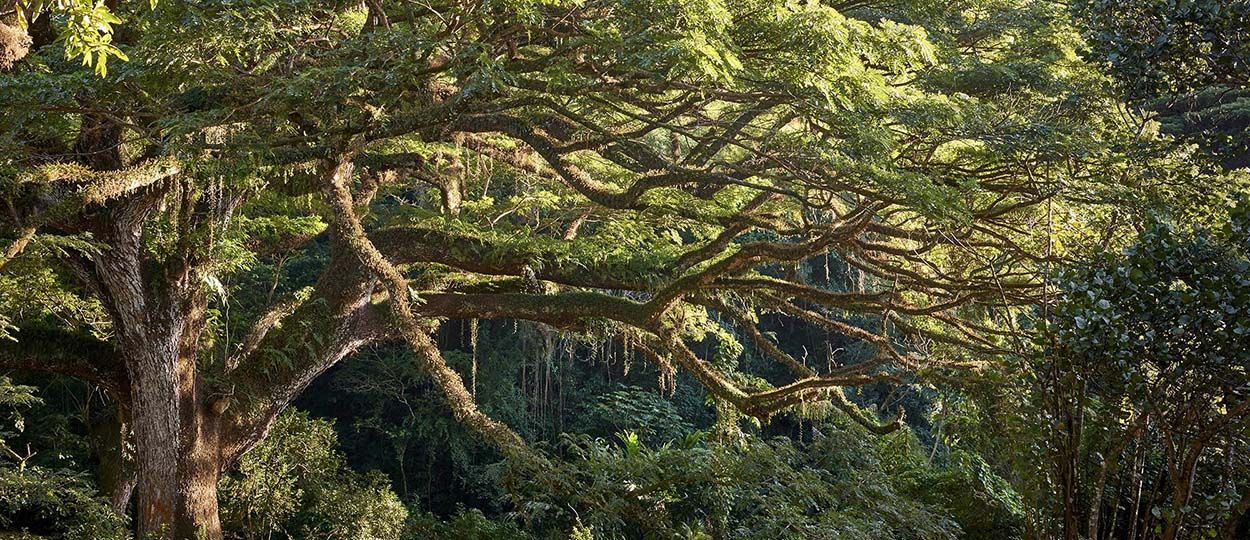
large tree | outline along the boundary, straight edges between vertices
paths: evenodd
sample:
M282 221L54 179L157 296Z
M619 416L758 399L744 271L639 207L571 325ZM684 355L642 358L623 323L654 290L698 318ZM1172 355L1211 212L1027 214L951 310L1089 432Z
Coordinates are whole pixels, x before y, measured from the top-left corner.
M1160 122L1166 131L1199 143L1227 169L1250 168L1250 59L1250 0L1222 0L1113 2L1102 0L1079 0L1071 4L1084 25L1096 58L1106 61L1126 98Z
M524 441L478 409L463 377L446 364L430 332L448 319L511 319L612 336L671 376L680 368L703 384L725 412L764 418L801 403L827 403L880 432L898 426L850 403L841 390L940 368L959 368L1007 349L1019 307L1040 300L1039 273L1057 250L1045 232L1116 218L1097 205L1176 180L1152 164L1153 139L1119 126L1097 76L1078 58L1061 9L1045 2L845 3L715 0L353 2L192 1L112 6L126 21L112 42L129 60L114 59L103 77L67 58L54 34L67 28L54 10L30 22L34 50L0 78L0 170L5 201L4 314L12 340L0 349L0 365L78 376L102 386L120 403L136 448L138 531L154 537L221 537L216 492L220 474L265 436L276 417L316 376L369 342L406 341L458 420L507 452L525 451ZM867 344L872 356L814 362L788 354L756 326L762 313L776 313ZM259 263L277 266L300 252L329 252L316 283L293 283L276 271L266 306L231 310L235 276ZM736 369L726 326L793 374L770 382ZM797 266L812 257L829 257L850 269L844 291L810 285Z

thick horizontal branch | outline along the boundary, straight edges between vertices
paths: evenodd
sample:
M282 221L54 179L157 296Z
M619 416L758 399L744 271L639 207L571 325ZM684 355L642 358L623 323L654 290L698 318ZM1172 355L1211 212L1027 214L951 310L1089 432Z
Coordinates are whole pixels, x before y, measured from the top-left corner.
M444 230L418 227L392 227L370 232L368 237L387 258L395 264L438 263L465 271L490 275L520 276L525 266L533 267L537 278L566 285L602 289L645 290L650 287L649 275L630 259L598 261L596 256L572 257L579 262L572 269L561 262L570 258L569 251L577 251L578 241L495 242L481 237Z
M80 165L59 163L41 166L19 178L10 196L24 202L16 205L27 213L22 218L24 227L32 227L68 218L89 207L102 204L125 196L178 174L182 171L181 163L171 159L155 159L117 171L100 172L90 170Z
M471 294L425 293L420 296L423 302L416 310L423 316L462 319L517 319L544 323L560 328L574 327L590 319L607 319L647 331L652 318L651 306L623 298L595 292L564 292L552 295L542 295L511 293L493 294Z

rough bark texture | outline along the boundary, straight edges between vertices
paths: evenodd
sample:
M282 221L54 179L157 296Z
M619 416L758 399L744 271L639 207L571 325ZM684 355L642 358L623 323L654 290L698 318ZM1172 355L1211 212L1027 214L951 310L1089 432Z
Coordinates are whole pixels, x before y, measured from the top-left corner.
M90 437L92 449L97 461L97 482L101 492L109 496L111 508L119 515L126 514L137 480L137 474L132 457L127 453L126 446L130 428L127 411L118 403L107 403L107 411L93 415Z

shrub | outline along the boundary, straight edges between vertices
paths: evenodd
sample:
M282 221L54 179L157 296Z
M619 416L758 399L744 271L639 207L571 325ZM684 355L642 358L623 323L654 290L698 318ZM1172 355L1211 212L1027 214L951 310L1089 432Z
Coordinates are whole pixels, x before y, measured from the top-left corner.
M241 539L276 538L331 538L343 540L390 540L400 538L408 513L384 476L378 473L360 474L347 467L343 456L336 450L337 438L330 421L309 418L305 412L292 411L283 414L275 424L268 438L242 458L237 472L228 475L223 479L220 491L223 526L228 537Z

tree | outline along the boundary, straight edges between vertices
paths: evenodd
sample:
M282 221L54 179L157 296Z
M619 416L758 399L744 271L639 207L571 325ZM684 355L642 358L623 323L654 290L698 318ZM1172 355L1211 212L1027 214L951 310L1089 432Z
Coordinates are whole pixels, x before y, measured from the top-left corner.
M1226 168L1250 167L1250 139L1244 135L1250 123L1250 85L1250 3L1244 0L1224 1L1205 0L1182 2L1156 0L1140 2L1111 2L1103 0L1083 0L1073 3L1074 10L1084 23L1096 56L1109 62L1111 74L1120 82L1126 97L1156 115L1168 132L1199 142Z
M1019 307L1039 300L1040 270L1052 255L1043 231L1103 219L1099 204L1178 184L1153 138L1121 127L1096 75L1073 53L1079 41L1056 6L1032 1L827 6L812 2L640 0L593 2L337 3L259 0L238 4L187 2L114 8L128 21L113 43L129 58L99 78L68 61L50 39L0 78L0 166L7 205L5 271L16 283L41 278L48 301L6 309L14 340L0 350L0 366L69 374L97 383L122 404L136 445L138 531L153 538L221 537L216 489L223 472L266 436L279 414L319 374L369 342L403 341L461 422L507 453L525 452L523 440L479 410L461 375L448 366L430 334L444 320L512 319L610 336L671 375L679 367L705 386L724 414L766 418L801 403L826 401L878 433L899 427L846 400L842 388L904 378L937 367L957 369L1006 350ZM775 313L865 343L875 354L847 365L832 355L818 363L787 354L756 326L761 313ZM738 370L723 321L792 375L768 381ZM857 274L846 289L832 291L805 283L794 267L812 257L835 257ZM237 305L232 278L262 263L276 269L265 305ZM315 281L298 281L280 268L293 253L329 251Z
M1186 517L1199 505L1191 503L1204 461L1218 472L1203 476L1229 478L1232 501L1203 520L1213 533L1239 521L1246 509L1238 507L1237 483L1231 456L1244 453L1250 421L1250 362L1240 337L1250 332L1250 282L1245 277L1250 227L1245 204L1235 207L1224 231L1199 231L1188 236L1161 222L1147 229L1122 257L1109 257L1087 268L1073 270L1060 278L1066 299L1055 328L1060 346L1053 359L1070 378L1079 408L1088 405L1087 422L1108 432L1086 438L1087 452L1101 450L1112 469L1130 444L1151 445L1162 456L1168 488L1157 501L1146 500L1145 509L1157 508L1164 540L1178 539ZM1102 485L1098 485L1090 507L1101 507ZM1213 497L1226 486L1212 486Z
M1250 430L1250 404L1246 403L1248 359L1240 343L1246 324L1246 206L1231 199L1223 207L1200 211L1211 220L1204 224L1184 217L1156 216L1125 244L1064 263L1053 279L1056 303L1037 308L1046 318L1033 339L1037 347L959 388L955 398L944 402L947 446L979 452L1020 492L1030 513L1031 537L1102 538L1236 538L1250 507L1244 458Z

